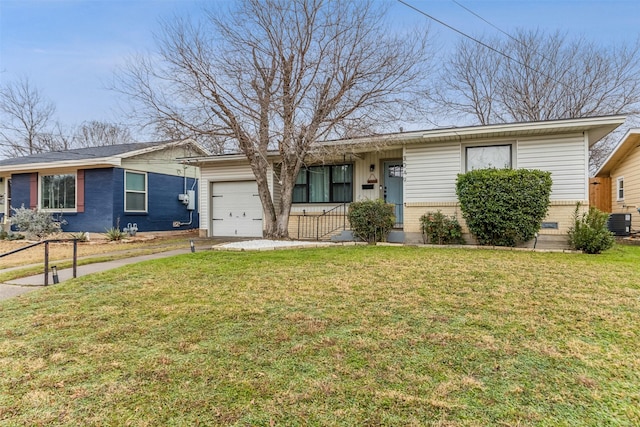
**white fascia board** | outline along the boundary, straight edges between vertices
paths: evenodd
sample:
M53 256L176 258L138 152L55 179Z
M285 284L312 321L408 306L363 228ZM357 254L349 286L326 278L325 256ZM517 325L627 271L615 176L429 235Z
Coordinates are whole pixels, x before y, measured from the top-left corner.
M534 135L542 131L548 133L569 131L582 132L601 127L607 127L611 128L607 133L624 123L626 116L614 116L557 120L534 122L513 123L490 125L479 125L463 127L454 127L439 129L414 131L380 135L342 140L333 140L322 143L323 146L351 146L377 144L382 144L390 147L413 143L423 143L431 140L454 139L463 139L481 135L489 138L493 136L507 132L519 136Z
M181 161L187 163L197 163L195 164L206 163L231 162L236 161L244 161L248 162L247 157L243 154L223 154L221 155L215 155L195 157L190 157L180 158L176 160ZM279 158L279 153L275 152L270 152L266 155L268 160L274 160Z
M624 123L626 116L615 116L592 118L584 118L535 122L516 123L466 127L426 131L422 132L423 139L435 138L458 137L472 136L480 134L487 134L509 132L526 135L528 133L534 131L562 131L566 129L574 130L576 127L585 130L600 126L618 126Z
M406 144L417 143L424 143L430 140L438 140L450 138L461 139L482 135L488 138L507 132L515 136L521 136L536 135L542 131L548 134L556 132L587 132L593 129L606 128L602 133L607 133L624 123L626 116L614 116L557 120L489 125L481 125L464 127L415 131L379 135L341 140L333 140L320 143L321 147L311 150L309 154L322 151L322 147L363 147L361 148L351 148L355 151L365 151L376 148L393 149L402 147ZM180 159L188 162L203 163L247 160L243 154L232 154L230 155L217 155ZM591 145L604 135L594 134L588 143ZM279 157L278 152L270 152L267 158L274 159Z
M360 137L352 139L327 141L320 143L323 147L340 146L360 146L358 145L367 146L373 144L382 144L386 147L402 147L402 145L408 141L422 138L426 131L415 131L411 132L407 132L391 134L387 134L365 137Z
M18 165L11 165L0 167L0 173L23 173L46 170L57 169L87 169L94 168L117 167L121 166L121 157L106 157L108 158L85 159L37 163L33 163Z
M190 157L177 159L178 161L182 161L186 163L194 163L198 164L203 163L213 163L231 161L248 161L247 157L241 153L237 155L218 155L195 157Z

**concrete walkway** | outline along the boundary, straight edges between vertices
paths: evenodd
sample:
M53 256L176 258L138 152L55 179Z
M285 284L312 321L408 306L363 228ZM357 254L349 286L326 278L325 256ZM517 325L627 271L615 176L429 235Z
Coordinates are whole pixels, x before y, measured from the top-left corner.
M126 265L154 259L164 258L187 253L191 251L190 247L186 248L145 255L137 256L110 261L77 266L77 277L83 276L108 270L113 269ZM12 280L0 284L0 300L6 299L37 290L42 288L44 284L44 273L36 275ZM60 282L73 278L72 268L58 270L58 276ZM49 274L49 285L53 285L53 280L51 274ZM202 250L202 248L198 248L195 250ZM55 263L50 264L55 266Z

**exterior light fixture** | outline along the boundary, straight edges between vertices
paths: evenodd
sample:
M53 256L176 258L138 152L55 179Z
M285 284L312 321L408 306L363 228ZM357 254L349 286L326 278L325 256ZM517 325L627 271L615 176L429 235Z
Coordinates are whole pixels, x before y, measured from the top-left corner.
M53 280L54 285L59 283L59 278L57 268L57 266L52 266L51 268Z

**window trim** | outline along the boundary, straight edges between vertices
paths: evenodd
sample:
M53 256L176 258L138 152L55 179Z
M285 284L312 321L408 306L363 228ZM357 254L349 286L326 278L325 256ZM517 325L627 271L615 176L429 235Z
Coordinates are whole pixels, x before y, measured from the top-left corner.
M78 182L77 171L70 172L41 173L38 173L38 179L37 190L38 196L37 205L39 210L45 212L59 212L76 213L78 206ZM69 175L74 177L74 193L74 208L45 208L43 199L44 195L43 188L43 178L50 176L57 176L60 175Z
M300 173L307 171L306 184L296 184L294 181L294 193L296 188L302 187L305 188L306 197L306 201L293 201L294 194L292 194L292 204L313 204L318 205L322 204L351 203L354 199L354 179L355 165L352 163L338 163L340 164L309 165L306 167L301 168ZM310 192L310 185L309 168L319 167L328 168L329 172L329 200L327 201L314 202L309 200ZM333 182L333 176L332 167L351 166L351 173L349 185L351 186L350 196L348 201L335 201L334 199L333 188L334 184L343 184L346 182L336 183Z
M124 212L129 213L148 213L148 173L139 171L129 170L124 170L124 174L123 185L124 186L123 197L124 198L123 203ZM144 210L135 210L127 209L127 194L129 193L144 194L145 196L144 205L145 203ZM127 176L130 172L132 174L143 175L144 177L145 188L144 191L134 190L127 190Z
M466 145L463 146L463 170L465 173L471 171L468 167L468 149L473 148L478 148L501 147L509 147L510 160L510 164L509 169L515 169L514 148L516 142L490 142L492 143L480 144L475 143Z
M624 176L623 176L616 178L616 200L619 201L624 201ZM620 195L622 191L622 198Z

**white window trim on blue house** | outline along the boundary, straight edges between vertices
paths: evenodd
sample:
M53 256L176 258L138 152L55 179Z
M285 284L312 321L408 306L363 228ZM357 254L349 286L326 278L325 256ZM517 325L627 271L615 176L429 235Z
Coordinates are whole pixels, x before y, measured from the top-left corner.
M125 170L124 173L124 211L132 213L148 213L148 176L146 172L142 172ZM144 209L128 209L128 203L127 198L128 194L134 195L141 194L144 196ZM127 185L127 178L130 174L133 175L142 175L144 178L144 190L136 189L129 189Z
M41 211L50 212L77 212L78 191L77 172L64 172L66 173L44 174L38 174L38 206ZM62 176L73 176L74 192L74 198L72 207L69 201L68 206L64 207L65 202L61 203L55 203L59 206L45 206L45 190L44 186L47 177L58 177ZM55 189L49 188L49 193ZM58 197L61 195L58 192Z

